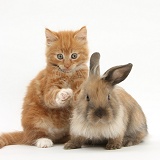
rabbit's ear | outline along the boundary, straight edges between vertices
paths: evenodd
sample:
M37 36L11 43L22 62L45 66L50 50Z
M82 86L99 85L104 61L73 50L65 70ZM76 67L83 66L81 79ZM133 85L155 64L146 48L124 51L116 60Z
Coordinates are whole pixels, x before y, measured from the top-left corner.
M113 85L115 85L119 83L125 79L129 74L131 70L133 65L130 63L129 64L118 66L113 67L111 68L103 74L102 79L103 80L104 80L111 83Z
M90 71L89 76L93 75L100 76L100 69L99 64L100 54L97 52L96 52L92 54L90 60Z

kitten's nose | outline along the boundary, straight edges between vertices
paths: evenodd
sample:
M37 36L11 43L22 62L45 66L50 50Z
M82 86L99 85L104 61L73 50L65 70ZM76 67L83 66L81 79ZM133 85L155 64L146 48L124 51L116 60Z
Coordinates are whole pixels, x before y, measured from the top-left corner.
M67 67L65 64L65 68L67 69L71 66L68 65Z
M64 64L65 68L69 69L68 68L72 65L70 63L66 63Z

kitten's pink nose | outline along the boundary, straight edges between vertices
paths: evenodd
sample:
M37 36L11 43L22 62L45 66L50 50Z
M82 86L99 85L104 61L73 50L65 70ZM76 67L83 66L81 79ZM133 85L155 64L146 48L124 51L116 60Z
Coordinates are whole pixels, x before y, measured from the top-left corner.
M67 69L71 66L68 62L67 64L64 64L65 68L67 68Z

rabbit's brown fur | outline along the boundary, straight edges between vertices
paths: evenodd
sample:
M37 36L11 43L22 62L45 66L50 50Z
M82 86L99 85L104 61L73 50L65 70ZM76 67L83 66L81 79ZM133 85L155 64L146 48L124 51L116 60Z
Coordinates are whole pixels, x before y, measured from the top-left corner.
M71 134L71 140L65 144L64 148L69 149L80 148L83 144L89 140L93 143L106 143L106 149L117 149L123 146L127 146L139 144L147 134L147 128L146 119L144 114L141 108L138 103L134 100L132 96L128 94L125 90L120 87L116 85L125 79L128 75L132 67L132 64L125 65L121 66L117 66L110 69L100 78L99 71L99 61L96 59L99 59L99 55L100 54L96 53L91 56L90 65L90 76L88 80L84 85L81 91L74 110L71 122L71 126L70 130Z

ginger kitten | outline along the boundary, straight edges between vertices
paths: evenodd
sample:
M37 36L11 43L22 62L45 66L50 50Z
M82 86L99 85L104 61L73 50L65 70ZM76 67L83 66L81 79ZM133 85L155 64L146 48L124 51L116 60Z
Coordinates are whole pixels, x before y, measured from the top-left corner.
M23 131L9 133L5 133L0 136L0 148L8 145L17 144L21 144L34 145L38 147L44 148L53 146L54 143L62 143L66 141L69 134L69 121L70 115L72 108L71 102L73 94L76 94L80 88L81 84L85 81L88 75L88 69L87 65L88 57L87 32L86 27L82 27L80 30L74 31L64 31L54 32L47 29L45 30L46 38L46 55L47 63L46 68L39 73L31 82L24 100L22 115L22 121Z

